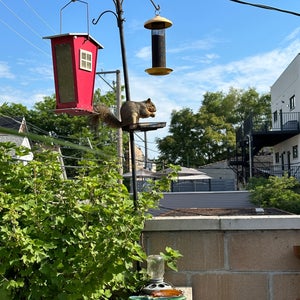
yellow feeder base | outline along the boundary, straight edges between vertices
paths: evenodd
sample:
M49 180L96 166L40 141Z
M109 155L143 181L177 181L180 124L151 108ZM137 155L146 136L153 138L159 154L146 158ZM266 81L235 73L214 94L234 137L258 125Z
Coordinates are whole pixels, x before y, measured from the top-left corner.
M162 67L152 67L154 68L149 68L145 70L149 75L166 75L170 74L173 70L173 69Z

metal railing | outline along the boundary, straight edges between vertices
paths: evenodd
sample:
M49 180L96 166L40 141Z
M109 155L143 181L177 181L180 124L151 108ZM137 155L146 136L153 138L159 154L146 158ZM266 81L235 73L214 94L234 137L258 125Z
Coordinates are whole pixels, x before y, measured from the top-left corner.
M274 176L281 177L287 174L288 176L292 176L300 180L300 163L287 165L289 164L280 165L282 164L275 165L266 163L255 163L253 166L253 173L255 177L255 175Z
M237 129L236 135L238 140L242 140L247 135L256 132L264 132L282 130L280 131L295 130L299 130L300 128L299 123L300 125L300 112L280 112L277 114L273 115L273 120L268 119L264 116L251 116L247 119L246 119L241 127Z

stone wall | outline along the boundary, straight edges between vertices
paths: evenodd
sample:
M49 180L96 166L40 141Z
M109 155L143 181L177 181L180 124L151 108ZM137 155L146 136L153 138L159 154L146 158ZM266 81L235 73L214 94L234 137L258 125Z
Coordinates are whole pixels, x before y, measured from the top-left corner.
M208 217L157 217L146 222L143 238L144 246L148 254L157 254L169 246L180 251L183 256L178 263L178 272L167 270L165 276L165 280L177 286L183 286L192 287L194 300L251 300L255 299L264 300L287 300L300 298L300 260L293 254L293 245L300 245L300 216L296 215L272 216Z

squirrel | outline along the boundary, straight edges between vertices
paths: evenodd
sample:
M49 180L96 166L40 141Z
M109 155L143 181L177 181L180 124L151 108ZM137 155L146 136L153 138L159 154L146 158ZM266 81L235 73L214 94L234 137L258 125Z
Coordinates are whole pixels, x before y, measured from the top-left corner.
M155 117L156 108L154 104L149 97L147 100L142 101L138 102L132 101L127 101L122 104L120 112L121 116L121 121L116 118L114 114L110 111L109 107L108 107L103 104L99 104L94 106L94 110L96 114L93 117L92 123L97 124L100 120L108 125L113 128L119 128L126 127L138 123L140 118Z

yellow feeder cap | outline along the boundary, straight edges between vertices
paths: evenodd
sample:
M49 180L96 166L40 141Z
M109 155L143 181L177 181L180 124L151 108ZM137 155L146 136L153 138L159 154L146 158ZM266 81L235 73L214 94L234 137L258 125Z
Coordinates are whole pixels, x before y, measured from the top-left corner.
M172 22L169 20L165 18L158 15L155 16L155 17L145 22L144 25L145 28L148 29L152 30L153 29L163 29L168 28L172 26Z

